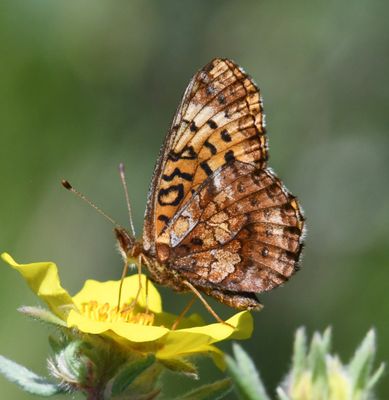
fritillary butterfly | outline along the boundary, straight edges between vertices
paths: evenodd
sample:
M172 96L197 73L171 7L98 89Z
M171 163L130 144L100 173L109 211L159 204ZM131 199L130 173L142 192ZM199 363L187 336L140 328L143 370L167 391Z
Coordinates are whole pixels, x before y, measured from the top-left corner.
M286 281L297 269L302 246L304 219L298 201L285 187L278 177L267 167L268 153L262 101L259 90L251 79L238 65L227 59L215 59L193 76L179 106L157 162L148 197L142 241L138 241L122 227L115 228L120 250L126 262L141 262L147 266L153 281L180 291L200 291L229 306L239 309L257 309L261 306L255 294L270 290Z

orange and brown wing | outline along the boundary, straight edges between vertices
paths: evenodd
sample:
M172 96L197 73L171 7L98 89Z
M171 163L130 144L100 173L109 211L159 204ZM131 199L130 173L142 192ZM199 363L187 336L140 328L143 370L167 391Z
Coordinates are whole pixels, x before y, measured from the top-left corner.
M189 202L199 186L221 167L237 160L259 167L265 167L267 156L267 142L264 125L260 92L249 76L233 62L227 59L215 59L201 70L193 77L186 90L162 149L151 184L146 210L143 237L143 244L145 251L152 255L156 255L156 243L168 228L175 214Z
M236 161L220 168L209 177L174 218L157 242L157 252L162 262L166 262L168 266L178 271L183 278L188 280L197 287L214 289L233 292L260 292L269 290L283 283L297 270L298 262L302 247L304 219L296 198L289 193L282 183L270 169L259 169L252 165Z

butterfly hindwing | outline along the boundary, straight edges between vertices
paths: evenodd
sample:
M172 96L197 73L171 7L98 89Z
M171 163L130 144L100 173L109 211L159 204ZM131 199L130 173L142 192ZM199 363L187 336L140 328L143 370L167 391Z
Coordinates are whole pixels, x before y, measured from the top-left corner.
M170 267L178 271L182 277L198 287L235 292L260 292L269 290L281 284L295 272L302 246L303 217L296 199L290 194L271 170L258 168L248 164L237 161L220 168L205 181L185 206L177 213L157 244L157 253L164 254Z

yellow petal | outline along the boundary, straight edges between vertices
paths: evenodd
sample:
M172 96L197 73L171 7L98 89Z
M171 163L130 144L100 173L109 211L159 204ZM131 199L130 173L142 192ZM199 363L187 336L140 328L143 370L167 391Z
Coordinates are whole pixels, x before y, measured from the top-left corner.
M164 358L169 358L183 355L196 353L203 348L217 342L228 339L244 339L251 336L253 328L253 320L249 311L243 311L236 314L226 321L235 328L234 329L225 324L219 323L184 329L180 329L175 331L169 331L168 335L164 338L164 346L157 352L157 357Z
M73 300L80 310L82 304L94 300L101 304L107 303L112 307L116 306L118 302L118 298L120 283L120 281L112 281L100 282L93 280L87 280L80 292L73 296ZM151 281L147 280L146 275L141 275L141 283L142 287L137 304L141 307L146 307L146 303L150 311L154 313L162 313L162 304L160 295ZM130 303L136 296L139 285L139 278L138 273L125 278L123 282L122 295L121 304L126 303ZM146 283L147 285L147 300L146 297Z
M18 264L8 253L3 253L1 256L4 261L19 272L26 281L30 287L49 307L56 315L64 320L70 308L75 307L71 297L67 291L62 288L58 274L57 266L51 262L44 262L25 264Z

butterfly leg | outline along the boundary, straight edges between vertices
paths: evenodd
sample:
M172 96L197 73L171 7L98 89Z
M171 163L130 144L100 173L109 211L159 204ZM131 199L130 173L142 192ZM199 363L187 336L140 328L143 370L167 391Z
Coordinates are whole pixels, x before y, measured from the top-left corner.
M234 329L235 329L233 326L223 320L212 308L201 294L191 283L187 281L183 281L183 284L189 288L199 299L203 304L207 310L218 322L229 326Z
M171 328L171 330L176 330L176 329L178 325L181 321L185 315L190 309L194 303L197 297L196 295L193 295L190 301L179 315L173 324Z
M138 289L135 297L132 302L130 306L130 309L133 309L136 305L138 302L139 297L142 290L142 257L143 256L139 255L137 265L136 263L137 268L138 280Z
M118 305L117 307L119 311L120 309L120 308L122 289L125 276L126 277L129 267L128 260L126 260L124 265L122 274L120 282L118 298Z
M149 278L150 277L146 276L146 283L145 294L146 302L145 309L145 313L148 314L150 313L149 308L148 299L149 301Z
M150 312L149 307L148 301L149 299L149 278L146 274L146 278L145 297L146 302L145 309L145 313L148 314L152 314L152 312ZM150 267L150 264L148 259L142 254L141 253L140 258L144 264L148 267Z

